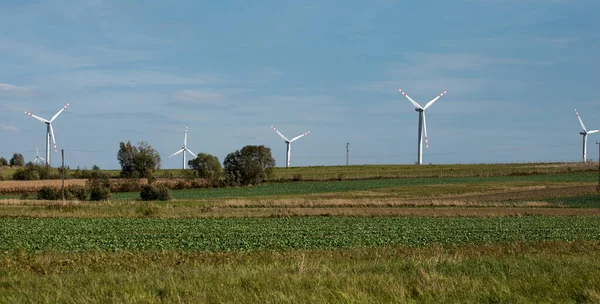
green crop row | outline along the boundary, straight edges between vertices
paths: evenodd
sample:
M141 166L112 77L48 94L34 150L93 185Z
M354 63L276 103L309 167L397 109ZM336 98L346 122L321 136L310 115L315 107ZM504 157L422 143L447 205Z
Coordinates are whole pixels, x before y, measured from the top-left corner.
M470 243L495 243L500 242L558 240L565 241L600 240L600 218L596 217L532 217L486 218L391 218L315 217L274 218L179 219L94 218L90 219L72 218L0 218L0 251L16 250L35 251L138 251L168 250L189 251L228 251L326 249L404 245L411 246L422 246L432 244L452 245Z

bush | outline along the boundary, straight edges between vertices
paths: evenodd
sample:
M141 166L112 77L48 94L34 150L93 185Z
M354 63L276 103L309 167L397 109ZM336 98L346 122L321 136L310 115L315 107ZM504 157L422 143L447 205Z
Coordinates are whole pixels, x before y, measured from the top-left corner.
M144 201L167 201L171 200L171 193L170 189L163 185L158 185L147 184L142 187L140 194L140 198Z
M141 189L140 179L130 178L125 178L127 179L122 179L117 181L111 188L112 189L116 192L131 192L140 191Z
M13 175L13 179L18 180L34 180L57 179L61 177L58 170L45 165L39 165L29 162L24 166L19 168L15 171Z
M92 187L90 191L90 200L93 201L109 201L111 198L111 193L109 188L105 186L101 185L97 185L97 186Z
M37 199L42 200L57 200L61 199L61 190L53 187L45 186L41 188L40 188L37 193Z
M67 186L67 191L71 197L80 201L86 201L88 196L88 192L86 188L82 186L73 185L68 187Z

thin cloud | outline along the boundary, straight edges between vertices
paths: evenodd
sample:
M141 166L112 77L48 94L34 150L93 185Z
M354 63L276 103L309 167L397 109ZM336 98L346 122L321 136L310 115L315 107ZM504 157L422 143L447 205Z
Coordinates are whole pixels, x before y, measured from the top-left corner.
M0 92L24 92L28 91L26 88L13 85L5 83L0 83Z
M0 130L16 132L20 130L19 129L17 126L12 125L8 125L0 124Z

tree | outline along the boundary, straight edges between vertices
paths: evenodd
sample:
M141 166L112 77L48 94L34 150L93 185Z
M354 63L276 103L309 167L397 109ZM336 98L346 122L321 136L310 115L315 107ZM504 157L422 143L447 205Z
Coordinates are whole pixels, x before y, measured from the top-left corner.
M150 177L154 171L160 168L160 161L161 161L159 153L146 142L140 142L137 147L133 145L128 141L127 143L121 142L117 157L122 169L120 173L121 177L131 178Z
M11 158L9 163L11 167L14 166L24 166L25 164L24 158L22 154L18 153L14 153L12 158Z
M221 177L223 170L221 165L217 157L212 155L203 153L199 153L195 159L188 161L188 165L195 171L197 176L213 182L217 181Z
M0 167L3 166L8 166L9 164L9 163L4 157L0 157Z
M232 184L248 185L251 184L259 184L269 176L275 166L275 161L271 154L271 149L262 145L258 146L248 145L241 149L227 155L224 161L225 176L227 181Z

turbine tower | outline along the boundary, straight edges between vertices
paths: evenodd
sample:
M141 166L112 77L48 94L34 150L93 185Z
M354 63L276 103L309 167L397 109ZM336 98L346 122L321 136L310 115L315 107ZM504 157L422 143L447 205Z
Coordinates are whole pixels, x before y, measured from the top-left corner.
M293 138L290 140L281 133L272 125L271 124L271 128L285 141L287 145L286 162L286 167L290 168L291 152L291 143L306 135L310 133L310 131L309 131L298 136Z
M591 134L599 132L600 130L593 130L587 131L587 130L577 110L575 108L575 112L579 120L581 126L583 130L584 131L579 133L583 136L583 152L582 161L584 162L588 161L586 160L587 148L587 138L588 134Z
M37 156L36 157L33 161L34 164L37 164L43 162L45 163L45 159L40 157L38 147L36 147L36 152Z
M416 112L419 112L418 133L418 157L417 164L422 165L422 151L423 133L424 131L426 147L428 148L428 140L426 126L426 121L425 110L428 108L448 91L444 91L436 97L430 101L423 107L422 107L405 93L405 92L400 89L397 90L401 93L414 105Z
M197 157L192 151L187 148L187 141L188 127L186 127L186 129L184 137L184 146L178 151L169 156L169 158L170 158L182 152L183 152L183 160L182 169L186 170L186 152L189 152L192 156Z
M46 124L46 164L51 166L50 145L50 137L54 145L54 151L57 152L56 143L54 134L52 126L52 122L68 107L70 103L68 103L58 112L49 120L43 118L35 115L26 111L24 113Z

